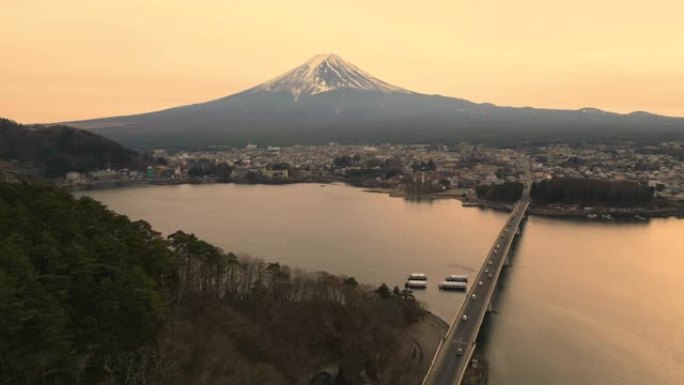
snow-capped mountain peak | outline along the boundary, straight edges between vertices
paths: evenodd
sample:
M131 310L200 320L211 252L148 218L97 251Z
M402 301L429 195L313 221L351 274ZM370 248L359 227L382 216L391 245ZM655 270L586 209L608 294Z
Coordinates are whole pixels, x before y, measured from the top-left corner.
M252 94L259 93L290 93L296 101L301 95L313 95L340 89L347 89L380 92L385 93L412 93L409 91L392 85L374 77L336 55L331 53L316 55L303 64L280 76L259 85L247 91Z

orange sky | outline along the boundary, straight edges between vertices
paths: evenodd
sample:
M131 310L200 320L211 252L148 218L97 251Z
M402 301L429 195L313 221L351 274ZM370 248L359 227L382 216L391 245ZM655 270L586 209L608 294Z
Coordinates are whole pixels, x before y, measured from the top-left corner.
M63 121L143 112L209 100L237 92L285 72L317 53L334 52L380 79L408 89L503 105L572 108L590 106L621 112L643 110L684 117L684 2L678 0L629 1L605 0L550 1L546 0L489 1L313 0L152 0L0 0L0 116L27 123Z

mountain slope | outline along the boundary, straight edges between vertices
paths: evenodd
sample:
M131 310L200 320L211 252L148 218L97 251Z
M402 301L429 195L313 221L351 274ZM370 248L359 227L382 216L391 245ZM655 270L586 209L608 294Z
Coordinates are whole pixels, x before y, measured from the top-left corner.
M25 126L9 120L0 118L0 160L11 160L34 165L41 169L45 177L63 177L67 171L88 171L98 169L116 168L142 169L146 164L143 156L99 135L86 131L66 126Z
M138 115L74 122L76 126L90 129L128 145L136 147L204 147L212 145L243 145L249 142L264 144L326 143L331 141L348 142L455 142L463 140L508 143L535 140L610 139L617 138L631 139L684 137L684 119L670 118L641 113L621 115L590 108L569 110L499 107L487 103L479 104L460 99L412 92L380 80L333 54L316 56L287 73L245 91L209 102Z

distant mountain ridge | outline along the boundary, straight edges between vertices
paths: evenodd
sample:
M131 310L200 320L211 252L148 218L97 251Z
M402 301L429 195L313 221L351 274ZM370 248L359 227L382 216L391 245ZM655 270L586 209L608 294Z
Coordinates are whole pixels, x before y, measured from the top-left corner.
M208 102L142 114L73 122L69 124L94 131L134 148L186 148L225 145L241 146L247 143L266 144L392 142L431 142L450 143L466 141L512 144L534 141L627 139L632 140L661 140L684 137L684 119L666 117L640 112L623 115L590 108L571 110L501 107L488 103L479 104L456 98L416 93L380 80L334 54L316 55L303 64L273 79L239 93Z
M41 170L45 178L61 178L69 171L90 171L98 169L121 169L125 168L143 170L147 164L144 156L134 151L130 150L111 140L90 132L67 126L25 126L9 120L0 118L0 160L7 161L14 161L31 164Z

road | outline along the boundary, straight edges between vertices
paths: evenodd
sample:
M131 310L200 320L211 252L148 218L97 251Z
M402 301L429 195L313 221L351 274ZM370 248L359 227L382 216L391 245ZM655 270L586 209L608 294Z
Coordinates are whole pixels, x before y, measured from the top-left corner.
M529 205L530 177L528 172L527 179L522 198L517 203L493 244L478 274L470 281L467 296L460 310L454 318L446 335L443 340L423 381L422 385L455 385L461 383L471 357L476 345L476 341L482 322L489 307L495 290L500 273L506 261L512 242Z

